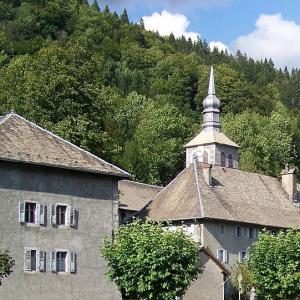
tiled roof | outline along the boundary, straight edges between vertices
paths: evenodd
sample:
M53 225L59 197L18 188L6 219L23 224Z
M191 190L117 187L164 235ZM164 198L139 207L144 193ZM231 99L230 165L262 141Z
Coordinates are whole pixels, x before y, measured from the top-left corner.
M239 146L226 136L224 133L215 131L208 131L202 130L197 136L184 146L186 148L192 147L200 145L210 144L214 143L231 146L232 147L238 148Z
M122 180L118 182L119 184L119 208L126 210L138 211L145 207L147 203L153 199L163 188L158 186L150 185L127 180Z
M124 178L129 177L128 173L117 167L78 147L50 132L38 126L13 112L0 119L0 160L4 160L42 165L54 167L78 170L88 172L105 174Z
M284 228L294 227L300 229L300 213L299 206L291 202L288 196L282 188L280 181L276 178L255 173L251 173L235 169L213 166L211 170L212 176L212 187L209 187L204 180L202 166L193 163L181 173L167 186L157 195L149 206L147 214L149 218L159 220L175 220L201 218L255 224L265 226Z

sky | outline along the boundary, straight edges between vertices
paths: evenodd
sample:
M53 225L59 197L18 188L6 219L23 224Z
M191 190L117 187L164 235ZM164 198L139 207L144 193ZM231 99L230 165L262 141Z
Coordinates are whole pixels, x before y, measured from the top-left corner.
M286 66L290 69L294 67L300 68L300 0L294 0L98 0L101 9L107 4L111 9L120 13L126 8L131 22L139 22L143 18L146 29L157 31L162 35L169 35L172 31L175 36L185 36L195 40L199 37L206 40L212 48L226 49L234 55L238 49L249 56L258 59L271 58L278 69Z

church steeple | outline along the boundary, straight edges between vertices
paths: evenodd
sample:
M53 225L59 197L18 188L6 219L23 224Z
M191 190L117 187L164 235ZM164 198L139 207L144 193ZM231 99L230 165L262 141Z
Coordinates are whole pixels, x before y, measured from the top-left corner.
M213 67L211 67L210 74L209 82L208 93L207 97L203 100L203 105L204 109L203 114L203 125L202 125L205 131L215 130L216 131L220 131L221 126L220 123L220 100L217 98L215 90L214 73Z
M218 165L223 167L236 168L238 167L238 150L239 146L230 139L223 133L221 132L220 115L220 101L216 95L214 75L214 70L211 66L210 72L208 89L208 93L206 97L203 101L203 130L193 139L189 143L185 145L186 151L186 166L188 166L192 163L194 155L198 157L198 161L214 165Z

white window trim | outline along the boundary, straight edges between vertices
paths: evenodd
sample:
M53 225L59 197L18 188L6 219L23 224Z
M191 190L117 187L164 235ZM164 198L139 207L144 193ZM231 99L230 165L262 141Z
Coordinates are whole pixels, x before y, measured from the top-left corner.
M63 275L72 274L71 270L70 269L70 253L73 252L75 257L74 256L75 262L75 272L73 273L76 273L76 267L77 269L76 263L77 265L76 258L76 254L75 252L70 250L71 249L66 249L56 248L50 251L52 252L50 253L55 252L55 255L58 252L65 252L67 253L66 258L65 267L66 265L66 270L64 272L60 271L59 272L55 272L56 274ZM52 259L50 256L50 266L52 262L51 259ZM56 255L56 260L57 260L57 256ZM56 262L56 267L57 265L57 261Z
M59 202L54 203L56 204L51 204L50 209L50 224L55 227L59 229L73 228L76 227L77 219L76 213L76 209L71 205L69 203ZM62 224L59 225L55 224L52 223L52 216L51 207L54 206L55 208L55 215L57 219L57 214L56 210L57 206L66 206L66 221L64 225ZM74 210L75 218L75 224L73 227L71 223L70 225L70 220L71 212L72 208Z
M26 219L24 222L20 222L19 217L18 218L19 223L20 223L29 227L37 227L42 226L40 223L40 206L43 205L39 202L35 200L31 200L32 199L28 200L23 200L19 202L18 213L19 215L20 213L20 203L23 202L24 204L24 220L25 218L26 212L25 214L26 208L26 203L31 203L36 205L35 214L35 223L27 222L26 223Z
M39 273L39 262L40 248L34 247L24 247L23 254L23 269L24 273L31 274L35 274ZM36 251L36 270L32 271L28 270L26 270L26 264L25 251L32 251L32 250Z
M246 260L247 260L248 256L248 252L247 251L243 249L244 250L239 251L239 262L241 263ZM245 258L243 261L242 257L242 253L245 253Z
M229 255L227 250L223 249L218 249L217 252L217 256L218 260L222 262L223 263L228 263L229 259ZM222 260L220 258L220 251L223 251L223 255Z

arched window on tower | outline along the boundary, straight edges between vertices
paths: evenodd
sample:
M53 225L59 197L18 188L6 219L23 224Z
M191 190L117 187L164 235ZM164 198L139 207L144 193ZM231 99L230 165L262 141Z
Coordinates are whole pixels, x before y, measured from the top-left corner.
M225 153L223 152L221 152L221 167L225 167L226 166L225 159Z
M232 154L229 153L228 156L228 166L229 168L233 168L233 159Z
M204 151L203 156L203 163L209 164L208 163L208 152L206 151Z

